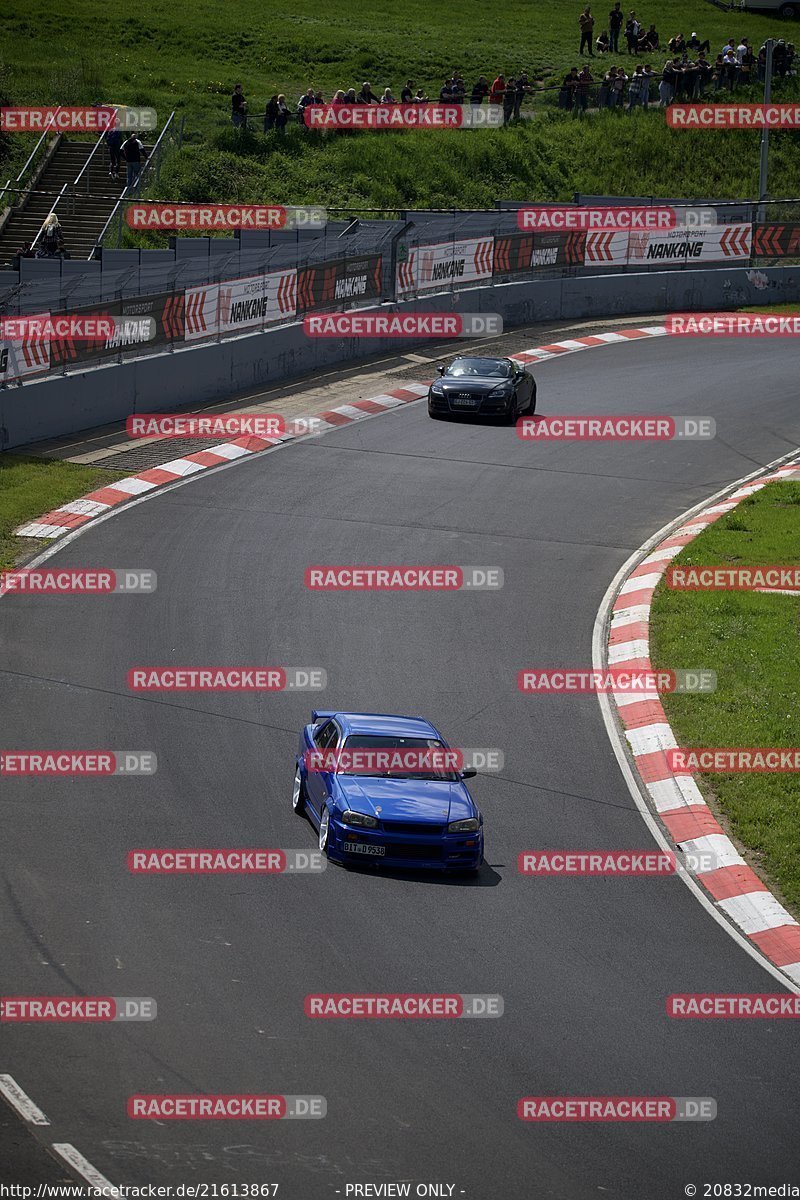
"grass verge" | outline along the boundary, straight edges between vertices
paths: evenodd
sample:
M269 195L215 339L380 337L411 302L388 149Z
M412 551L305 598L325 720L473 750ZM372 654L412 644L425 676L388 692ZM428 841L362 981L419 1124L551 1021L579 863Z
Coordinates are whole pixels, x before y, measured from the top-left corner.
M13 533L14 529L61 505L123 477L123 473L110 471L92 466L83 466L50 459L4 453L0 458L0 569L8 569L46 543L43 539L20 538Z
M683 592L670 590L662 580L655 593L651 617L651 656L655 667L702 667L717 671L719 689L711 695L664 695L664 707L680 745L707 747L800 747L800 597L746 592ZM800 776L792 774L718 774L698 776L701 791L748 861L790 909L800 916ZM800 483L769 484L691 542L673 562L677 565L720 565L791 564L800 562Z

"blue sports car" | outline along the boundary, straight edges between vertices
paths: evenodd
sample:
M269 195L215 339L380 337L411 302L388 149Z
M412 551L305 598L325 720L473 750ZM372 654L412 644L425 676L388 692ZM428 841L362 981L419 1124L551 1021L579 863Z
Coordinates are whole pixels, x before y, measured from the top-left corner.
M477 772L458 768L458 758L431 724L422 718L315 710L300 736L293 792L293 811L307 814L319 834L319 846L329 859L347 865L369 862L400 868L477 871L483 860L483 818L463 781Z

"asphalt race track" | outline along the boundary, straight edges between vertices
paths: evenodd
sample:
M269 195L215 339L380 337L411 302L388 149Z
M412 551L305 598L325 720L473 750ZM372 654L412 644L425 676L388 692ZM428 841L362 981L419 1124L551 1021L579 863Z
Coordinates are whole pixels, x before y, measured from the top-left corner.
M2 1026L0 1065L50 1117L47 1140L72 1143L113 1184L279 1183L282 1200L345 1196L346 1184L441 1183L470 1200L680 1197L688 1183L798 1184L797 1029L791 1021L670 1021L664 999L672 992L776 992L780 985L709 916L679 879L530 879L516 873L523 849L649 847L650 839L620 773L595 697L522 697L515 684L521 666L590 666L592 625L610 579L636 546L689 506L800 444L795 350L790 341L661 339L590 350L536 366L540 413L665 413L713 416L719 433L712 442L617 444L526 443L502 425L431 422L422 403L212 473L93 527L53 557L52 564L152 568L159 588L149 597L2 598L4 747L155 749L160 767L154 777L102 780L6 779L2 796L2 953L4 994L153 996L160 1010L153 1024ZM470 782L486 821L487 864L475 882L340 869L304 876L131 876L125 854L135 847L315 847L315 832L289 807L297 734L313 706L428 715L454 745L503 748L505 770ZM125 684L131 665L285 664L326 668L327 692L273 695L131 694ZM302 585L305 567L326 562L501 565L504 590L484 593L311 593ZM126 1118L130 1093L314 1093L328 1098L325 1121L154 1123ZM506 1006L501 1020L313 1021L303 1015L303 998L311 991L502 993ZM714 1096L717 1120L682 1124L524 1124L515 1115L520 1096L561 1095Z

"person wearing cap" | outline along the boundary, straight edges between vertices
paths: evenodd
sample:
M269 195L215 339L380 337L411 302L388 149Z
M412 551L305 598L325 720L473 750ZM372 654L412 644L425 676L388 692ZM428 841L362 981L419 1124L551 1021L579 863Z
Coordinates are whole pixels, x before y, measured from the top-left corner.
M710 42L707 38L705 41L701 42L696 31L692 33L687 45L687 49L694 53L699 52L710 53Z

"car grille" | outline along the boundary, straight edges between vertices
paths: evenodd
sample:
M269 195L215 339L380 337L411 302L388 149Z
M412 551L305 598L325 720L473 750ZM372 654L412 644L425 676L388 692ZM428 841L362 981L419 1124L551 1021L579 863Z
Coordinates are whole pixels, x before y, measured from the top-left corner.
M384 820L382 824L385 831L390 833L426 836L430 838L439 837L444 833L445 825L418 823L407 823Z

